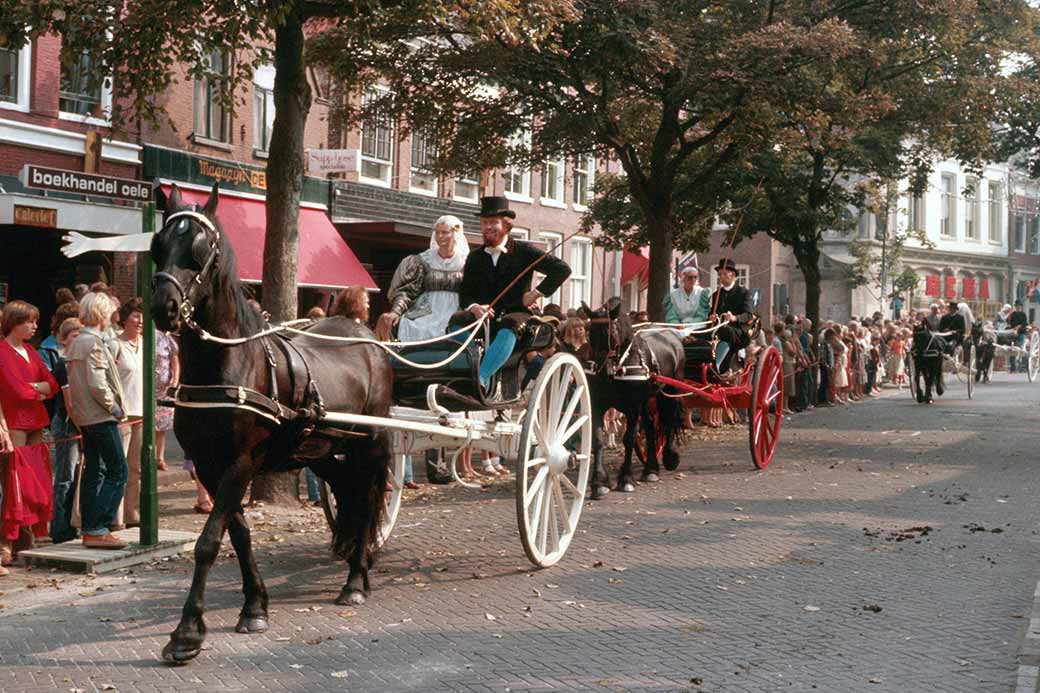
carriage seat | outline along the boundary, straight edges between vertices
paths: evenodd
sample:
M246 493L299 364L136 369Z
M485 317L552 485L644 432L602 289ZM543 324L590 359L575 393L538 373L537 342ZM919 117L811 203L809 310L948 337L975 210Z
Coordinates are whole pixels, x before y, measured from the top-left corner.
M712 341L696 335L692 335L683 339L683 345L685 357L685 377L700 380L702 371L701 366L705 365L714 366L716 356L715 347Z
M996 330L993 334L995 335L996 343L1001 346L1017 346L1018 342L1018 334L1017 330L1012 329L1008 330Z
M472 394L476 387L481 349L472 342L468 347L448 363L435 369L420 369L392 357L390 358L394 381L394 399L396 403L408 406L425 406L427 389L430 384L445 385L465 394ZM421 364L433 364L443 360L459 349L459 343L452 341L446 341L441 344L420 345L407 347L399 347L396 351L413 362Z

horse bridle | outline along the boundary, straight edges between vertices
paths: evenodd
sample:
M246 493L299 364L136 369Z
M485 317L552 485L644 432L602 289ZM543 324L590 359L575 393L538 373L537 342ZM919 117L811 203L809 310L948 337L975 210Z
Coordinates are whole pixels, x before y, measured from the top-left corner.
M607 351L599 361L594 372L604 370L609 376L618 364L613 364L611 360L618 356L621 345L621 341L617 325L617 319L608 316L602 317L589 318L589 324L606 324L607 328Z
M200 269L189 282L187 288L171 273L163 271L157 272L153 278L153 288L157 287L160 280L168 281L175 287L179 295L178 315L189 326L195 327L193 319L195 307L192 301L192 291L203 283L220 254L219 244L220 240L220 233L210 219L197 210L181 210L165 218L161 233L169 229L176 220L184 218L190 219L202 226L202 230L196 234L191 247L192 258L199 264Z

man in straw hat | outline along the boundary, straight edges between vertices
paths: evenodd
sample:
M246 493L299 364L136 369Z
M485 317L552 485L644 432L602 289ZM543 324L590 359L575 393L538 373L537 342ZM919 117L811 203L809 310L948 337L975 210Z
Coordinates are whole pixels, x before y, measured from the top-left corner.
M470 254L465 263L460 291L460 311L452 317L452 326L467 324L490 313L495 317L492 325L493 339L483 357L479 373L481 384L485 387L513 352L521 329L531 317L531 309L541 298L553 294L571 274L569 264L549 253L544 253L530 243L512 238L510 234L516 214L509 206L506 197L482 197L481 202L480 225L484 243L482 248ZM535 289L530 289L535 270L545 276ZM496 305L490 305L502 293Z

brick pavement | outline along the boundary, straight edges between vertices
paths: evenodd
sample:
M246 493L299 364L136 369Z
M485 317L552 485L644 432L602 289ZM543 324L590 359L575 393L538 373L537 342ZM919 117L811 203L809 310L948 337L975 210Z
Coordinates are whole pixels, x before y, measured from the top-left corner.
M250 690L537 691L548 690L863 691L1008 691L1019 677L1016 653L1027 627L1038 573L1033 447L1040 411L1035 388L1006 376L968 402L956 391L927 408L901 395L788 420L776 461L765 473L751 468L744 429L706 435L686 446L682 473L587 507L571 551L561 564L546 571L530 571L518 542L511 488L504 483L487 492L437 491L433 502L410 498L376 574L370 604L350 609L332 604L346 571L329 561L317 509L284 516L269 511L258 528L260 565L271 593L272 629L264 635L243 636L232 633L239 602L237 566L225 552L210 580L207 648L191 666L167 669L156 658L178 615L190 574L189 560L170 561L110 579L65 581L0 597L0 691L102 689L110 684L120 691Z

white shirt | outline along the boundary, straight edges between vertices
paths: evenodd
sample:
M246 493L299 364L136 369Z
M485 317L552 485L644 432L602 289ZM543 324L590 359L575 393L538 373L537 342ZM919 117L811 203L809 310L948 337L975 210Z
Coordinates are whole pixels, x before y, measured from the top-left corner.
M485 247L484 250L491 256L493 265L497 267L497 263L500 255L507 252L506 245L508 238L507 236L499 245L492 247Z
M701 296L706 289L696 284L688 295L682 286L672 290L670 296L672 306L682 323L692 322L694 316L699 309Z
M144 392L143 387L143 341L139 336L136 349L128 340L118 339L114 340L118 347L117 364L117 369L122 385L123 393L124 411L127 416L142 416Z
M23 345L19 347L11 347L27 362L29 362L29 356L27 350Z

